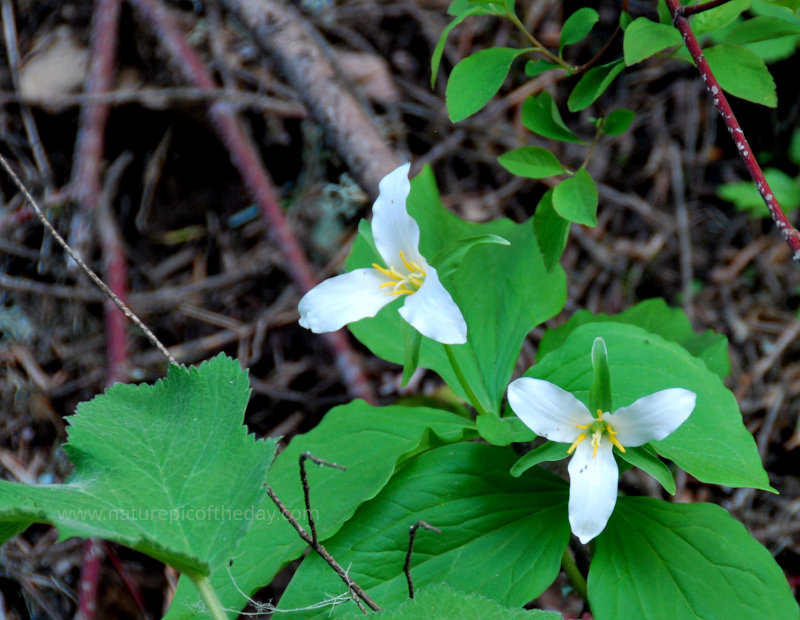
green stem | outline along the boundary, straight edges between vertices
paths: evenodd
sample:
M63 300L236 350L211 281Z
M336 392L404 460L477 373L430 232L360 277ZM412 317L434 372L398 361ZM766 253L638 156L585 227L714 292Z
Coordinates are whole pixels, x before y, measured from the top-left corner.
M570 71L573 67L568 63L558 56L554 54L547 49L526 29L524 25L519 19L514 12L508 11L507 16L512 23L521 31L535 49L538 52L542 54L552 62L553 62Z
M589 162L592 155L593 151L598 143L600 138L603 134L602 128L603 126L602 124L597 128L595 136L590 146L587 154L584 161L581 166L582 168L586 168ZM603 119L604 124L605 119Z
M472 405L480 415L484 415L488 412L483 407L464 375L453 351L451 345L443 345L452 368L459 382L467 397Z
M582 597L584 601L588 601L587 583L569 552L569 549L565 549L561 562L561 566L575 590Z
M211 616L215 620L228 620L228 617L216 593L207 576L196 576L188 575L199 591L201 598L205 604Z

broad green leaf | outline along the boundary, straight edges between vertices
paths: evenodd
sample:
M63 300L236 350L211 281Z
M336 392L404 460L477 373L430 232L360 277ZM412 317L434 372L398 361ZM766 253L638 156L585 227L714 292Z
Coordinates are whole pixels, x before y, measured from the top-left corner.
M435 257L432 262L437 266L437 271L440 277L448 276L455 272L466 254L471 250L482 245L491 245L510 246L509 241L497 235L490 234L486 234L462 239L456 240L453 246L442 252Z
M75 469L66 484L31 486L0 481L0 519L19 524L21 518L56 525L62 539L75 536L104 538L133 548L196 577L208 574L236 555L240 542L262 511L263 485L275 448L275 440L256 440L243 425L244 411L249 397L248 378L237 361L220 355L197 368L171 367L166 378L152 385L116 384L91 401L82 403L69 419L67 453Z
M537 465L543 462L557 461L568 457L568 450L571 444L546 441L545 443L524 455L516 461L510 470L510 474L514 477L519 477L525 472Z
M481 415L476 418L477 428L482 438L492 445L501 446L505 446L517 442L524 442L533 440L536 436L521 420L514 415L508 415L502 418L492 415Z
M615 455L619 458L630 464L643 470L657 480L668 493L674 494L676 490L676 486L673 475L668 467L658 457L645 447L628 447L624 453L615 450Z
M635 118L635 114L632 110L621 108L611 111L605 118L602 128L605 135L612 136L616 136L622 134L628 129Z
M638 63L668 48L682 44L683 40L679 31L670 24L656 23L644 17L639 17L632 22L625 31L623 43L623 48L625 63L628 66Z
M493 47L475 53L463 59L453 68L448 81L445 98L451 122L458 122L481 110L499 90L506 78L511 65L516 58L530 50L526 48L522 49L515 48Z
M553 189L549 189L543 196L537 206L533 220L534 231L543 255L545 265L548 271L552 270L557 264L566 246L569 234L570 223L555 212L552 199Z
M697 393L697 402L694 411L676 431L663 440L651 443L658 453L671 460L703 482L739 487L752 487L772 491L752 437L743 424L740 411L733 395L707 366L680 346L630 324L594 322L577 327L558 349L547 354L526 374L555 383L586 403L592 379L590 352L594 339L600 335L606 343L610 367L612 392L615 410L631 404L640 397L668 388L681 387Z
M756 42L780 37L800 34L800 24L790 22L779 18L767 16L759 16L744 21L734 27L722 37L721 42L732 44L740 44Z
M558 575L561 557L569 539L566 482L539 468L518 479L507 475L515 457L512 451L475 443L461 443L432 450L408 462L373 500L363 505L336 536L325 542L326 549L349 568L349 575L387 610L409 598L403 569L410 525L421 519L442 530L441 534L421 530L416 539L410 567L416 588L443 583L460 590L487 597L507 606L522 606L538 596ZM320 591L334 595L345 591L341 580L315 553L304 560L281 599L279 608L292 609L304 608L320 600ZM326 618L357 610L353 602L307 614L306 618Z
M709 504L672 504L649 498L620 497L604 532L598 536L588 578L589 603L596 619L643 618L650 620L677 620L701 618L769 618L798 619L798 607L781 569L767 550L749 535L743 525L718 506Z
M537 179L558 175L567 172L552 152L543 147L533 146L526 146L514 149L499 156L498 161L506 170L518 176Z
M532 132L544 137L567 142L585 143L567 127L562 118L560 112L551 95L547 91L543 91L537 95L529 97L523 104L521 118L524 126Z
M695 35L699 36L726 26L734 22L739 16L743 12L749 8L750 4L750 0L729 0L729 1L717 7L691 16L689 20L690 24Z
M269 473L268 480L274 491L302 524L306 525L302 489L299 476L298 461L300 453L309 452L318 457L347 467L346 471L329 468L309 467L310 496L320 539L324 540L333 534L349 519L360 504L376 495L391 477L400 462L434 446L477 436L471 421L451 413L426 407L373 407L361 401L354 401L330 411L311 432L294 438L286 449L279 454ZM212 575L211 580L225 607L240 610L246 602L240 591L251 594L268 583L285 564L301 556L306 546L273 505L264 505L266 516L255 523L244 539L230 569L226 565ZM190 584L181 581L166 619L193 619L204 617L196 612L197 596ZM230 487L231 477L222 485Z
M742 181L720 185L716 190L717 196L734 204L737 209L750 212L754 217L770 218L770 213L763 199L752 181ZM764 172L768 184L778 202L786 214L791 214L800 207L800 180L791 177L779 169L767 168Z
M405 358L403 366L402 385L405 387L418 367L419 359L419 353L422 335L408 323L404 327Z
M599 15L596 10L588 7L583 7L570 15L563 24L560 37L559 56L561 56L564 47L578 42L587 36L593 27L599 20Z
M555 212L565 220L592 227L597 226L598 193L593 179L585 169L581 167L574 176L566 179L554 188L552 200Z
M446 584L435 584L415 591L415 596L392 609L384 611L381 615L381 620L418 620L423 617L427 620L452 620L456 617L460 620L485 620L489 618L493 620L562 620L562 616L556 612L505 607L498 602L476 594L467 594L456 590ZM355 620L363 618L363 613L359 612L346 615L346 620Z
M704 50L704 55L712 71L723 89L733 95L749 101L770 107L777 107L777 95L775 83L765 63L754 52L739 46L726 44L722 44Z
M588 70L573 89L568 99L567 105L570 111L575 112L585 109L600 97L617 76L622 72L625 66L622 58L610 63L594 67Z
M539 360L562 345L571 332L581 325L591 322L609 322L630 323L679 344L693 355L704 361L707 367L723 379L730 373L730 364L728 354L726 337L711 330L699 334L694 332L688 319L682 310L669 307L663 299L657 298L644 301L617 315L597 314L582 310L574 314L567 323L557 328L547 330L540 344L537 354Z
M550 70L561 68L558 64L542 59L535 60L530 60L526 62L524 70L527 77L533 78Z
M509 241L511 246L485 245L474 248L464 256L460 270L441 280L460 308L468 326L468 343L451 347L472 389L486 410L499 414L501 402L525 337L534 327L558 313L565 302L566 289L564 272L559 265L547 272L530 222L516 224L505 218L481 224L467 222L446 211L441 203L432 172L427 168L411 181L412 188L407 205L409 212L419 223L421 231L421 252L426 258L436 256L457 244L458 240L488 234L495 234ZM400 365L404 359L402 332L403 321L398 312L399 301L388 305L374 318L362 320L349 326L354 335L377 355ZM436 371L456 393L466 398L441 344L423 337L420 353L420 366ZM368 243L359 235L347 263L348 270L369 266L376 260Z

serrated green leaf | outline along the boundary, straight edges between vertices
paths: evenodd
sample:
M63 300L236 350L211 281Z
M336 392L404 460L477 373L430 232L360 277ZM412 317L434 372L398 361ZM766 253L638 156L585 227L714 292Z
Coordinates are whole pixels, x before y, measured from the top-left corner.
M397 607L382 612L380 620L418 620L423 617L427 620L451 620L455 618L462 620L485 620L489 617L493 620L562 620L562 616L555 612L505 607L498 602L479 595L460 592L445 584L438 584L415 590L415 597L404 602ZM354 620L363 618L362 612L345 615L345 620Z
M91 401L83 403L69 420L67 452L75 470L64 485L24 486L3 481L0 486L0 520L8 514L18 523L20 514L56 525L62 538L74 536L103 538L134 548L191 575L206 575L235 555L240 543L259 513L265 495L262 488L275 448L275 440L256 440L243 425L244 410L249 397L248 378L237 361L221 355L195 368L171 367L166 378L152 385L116 384Z
M521 115L521 119L525 127L532 132L544 137L567 142L585 143L566 127L559 110L550 94L545 90L539 94L528 98L523 104Z
M554 188L552 201L555 212L566 220L592 227L597 226L597 217L598 195L593 179L585 169L581 167L574 176L566 179Z
M646 618L650 620L675 620L702 618L798 618L798 607L781 569L767 550L751 537L742 524L717 505L668 503L650 498L620 497L605 530L598 536L588 578L589 602L597 620L617 618Z
M619 314L614 315L600 314L595 315L586 310L577 311L563 326L546 331L537 353L539 360L562 345L572 331L582 325L592 322L615 322L632 324L679 344L690 353L704 362L707 367L724 380L730 372L730 365L727 347L727 337L709 330L703 333L695 333L688 319L682 310L669 307L663 299L657 298L644 301Z
M407 463L375 498L361 507L336 536L325 542L326 549L336 558L347 558L350 576L387 609L409 598L403 569L410 525L421 519L442 530L440 534L424 531L417 535L410 568L416 588L442 583L489 598L507 606L520 606L537 597L559 573L561 558L570 536L566 513L567 483L540 468L516 479L507 474L516 457L508 450L475 443L460 443L430 451ZM320 592L339 593L345 588L337 576L315 553L304 560L281 599L280 606L289 609L306 608L320 599ZM307 618L339 617L345 613L357 611L353 603L308 613ZM514 566L513 579L499 567Z
M548 462L561 460L568 457L568 450L571 444L546 441L545 443L524 455L516 461L510 469L510 474L514 477L518 477L530 469L543 462Z
M676 486L673 475L668 467L658 457L643 446L644 447L628 447L624 453L615 450L616 456L633 466L640 468L657 480L668 493L674 494L676 490Z
M691 415L676 431L663 440L651 443L655 450L703 482L739 487L752 487L772 491L752 436L744 426L736 400L717 375L711 372L704 363L673 342L629 324L594 322L575 328L560 347L544 356L526 375L556 383L586 403L591 384L592 370L589 352L596 336L602 336L607 346L611 373L611 383L615 409L629 405L639 398L664 389L679 387L695 392L697 403Z
M589 34L593 27L599 20L599 15L596 10L588 7L583 7L571 14L566 20L563 25L560 37L559 56L561 56L565 46L579 42Z
M635 118L635 114L632 110L621 108L611 111L605 118L602 128L605 135L612 136L616 136L622 134L628 129Z
M538 324L560 311L565 301L566 287L563 269L559 265L547 272L530 222L516 224L505 218L481 224L464 221L445 210L441 202L431 170L427 168L411 181L412 190L407 203L409 214L416 219L421 229L420 251L426 258L440 255L460 239L490 234L497 235L509 241L511 249L489 244L477 247L465 255L460 269L442 281L460 308L468 326L468 343L451 347L466 378L485 410L499 414L500 404L526 335ZM401 336L403 321L398 312L396 303L391 303L375 316L349 325L354 335L377 355L395 363L403 363L404 350ZM420 366L436 371L457 394L467 398L441 345L424 337L420 353ZM348 270L370 266L375 259L369 246L363 239L357 239L347 263Z
M499 156L498 161L506 170L518 176L536 179L559 175L567 172L553 153L544 147L532 146L526 146L514 149Z
M545 265L548 271L552 270L559 260L566 246L569 234L570 223L555 212L552 201L553 189L549 189L543 196L537 206L533 220L534 232L542 252Z
M501 418L494 415L479 415L476 420L477 428L482 438L492 445L499 446L506 446L516 442L524 442L533 440L536 436L521 420L514 415L509 415L505 417Z
M610 63L590 68L576 85L569 96L567 104L570 111L575 112L585 109L600 97L617 76L622 72L625 66L622 58Z
M690 16L689 21L695 35L699 36L726 26L734 22L750 5L750 0L729 0L729 1L715 8Z
M742 181L720 185L716 190L717 196L734 204L737 209L748 211L755 217L770 218L770 213L763 199L752 181ZM791 177L779 169L767 168L764 172L766 180L776 199L786 214L791 214L800 207L800 180Z
M625 31L623 46L625 65L630 66L646 59L668 48L682 44L683 40L679 31L672 25L657 23L643 17L639 17L631 23Z
M739 46L726 44L722 44L704 50L704 56L721 87L727 92L733 95L752 102L771 107L777 107L777 95L775 83L765 63L754 52Z
M499 90L506 78L511 65L516 58L530 50L514 48L492 47L475 53L462 60L453 68L448 81L445 98L451 122L457 122L463 120L482 109Z
M561 68L558 64L542 59L535 60L530 60L526 62L524 70L527 77L533 78L550 70Z
M399 464L432 447L476 437L477 433L471 421L455 414L427 407L373 407L361 401L355 401L330 411L312 431L295 437L286 449L279 454L269 473L268 482L293 515L305 524L303 493L299 477L298 460L300 453L309 452L318 457L347 467L346 471L329 468L314 468L309 470L311 500L320 540L330 537L349 519L360 504L373 497L386 484ZM211 580L225 608L240 609L247 603L241 592L251 594L268 583L285 564L301 556L306 545L271 504L265 518L256 522L242 542L229 574L227 564L212 574ZM166 620L195 620L206 617L196 612L197 596L192 586L181 580ZM231 486L229 477L224 486Z

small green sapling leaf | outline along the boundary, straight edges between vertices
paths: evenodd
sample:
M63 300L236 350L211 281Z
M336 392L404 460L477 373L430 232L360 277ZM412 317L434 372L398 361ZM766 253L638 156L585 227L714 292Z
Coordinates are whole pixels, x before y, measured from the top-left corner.
M524 126L529 130L544 137L567 142L584 143L564 123L559 110L552 97L547 91L543 91L537 95L529 97L523 104L521 118Z
M593 179L585 169L581 167L574 176L566 179L553 189L553 206L557 214L569 221L592 227L597 226L598 193Z
M563 25L560 37L559 56L561 56L565 46L579 42L589 34L593 27L599 20L599 15L596 10L588 7L584 7L579 9L569 16Z
M638 63L670 47L681 45L683 41L680 32L671 25L656 23L644 17L639 17L626 28L623 43L623 47L625 63L628 66Z
M625 68L624 62L622 58L607 64L594 67L587 71L572 91L568 99L568 109L573 112L583 110L599 98L613 81Z
M498 161L506 170L518 176L537 179L563 174L566 170L551 151L543 147L530 146L516 148L499 156Z
M723 89L733 95L749 101L770 107L777 107L777 93L775 83L765 63L754 52L736 45L722 44L704 50L704 55L712 71Z
M602 130L605 135L612 136L616 136L622 134L628 129L635 118L635 114L632 110L622 108L611 111L605 118L602 126Z

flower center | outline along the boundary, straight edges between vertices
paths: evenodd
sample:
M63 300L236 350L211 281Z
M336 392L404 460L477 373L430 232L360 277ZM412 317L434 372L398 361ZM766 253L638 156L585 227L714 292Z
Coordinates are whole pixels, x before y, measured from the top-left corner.
M598 416L595 421L585 425L576 425L577 428L583 431L572 444L568 450L568 454L572 454L579 444L591 434L592 439L593 453L593 458L596 456L600 443L604 435L607 435L609 441L622 452L626 451L616 438L616 433L610 423L603 420L604 413L600 410L597 410Z
M393 266L386 268L374 263L371 266L376 269L389 278L391 280L381 284L380 288L390 289L387 292L391 295L410 295L416 292L422 285L426 276L425 271L413 261L407 260L401 250L399 254L400 259L407 273L403 273Z

